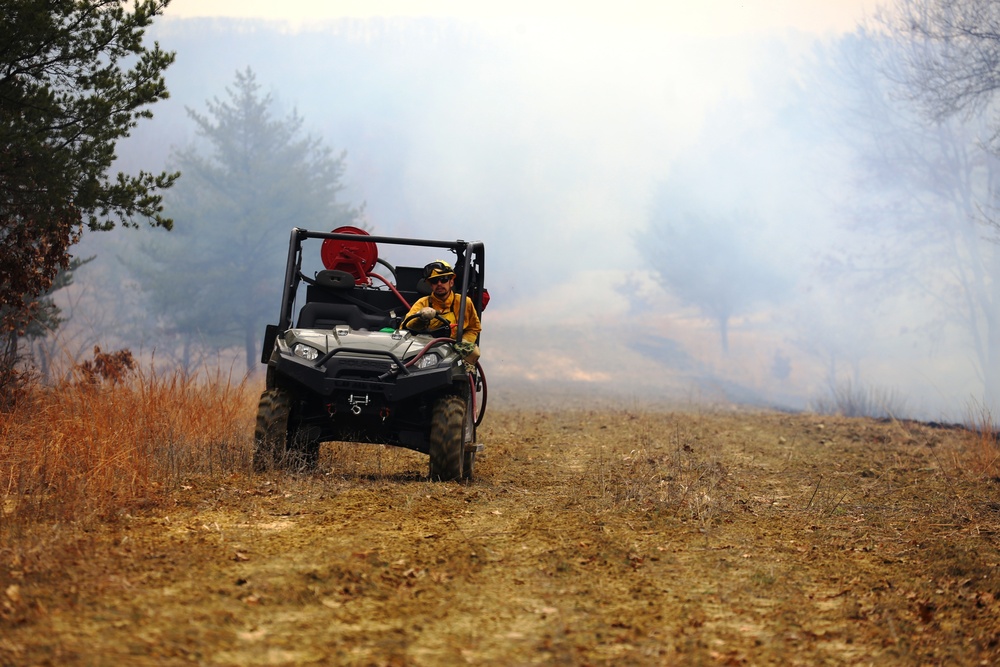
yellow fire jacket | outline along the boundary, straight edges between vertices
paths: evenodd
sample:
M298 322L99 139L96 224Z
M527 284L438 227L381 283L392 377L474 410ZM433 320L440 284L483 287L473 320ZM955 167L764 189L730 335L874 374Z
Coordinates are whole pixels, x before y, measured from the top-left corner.
M452 338L457 332L457 326L460 303L459 294L452 292L443 301L432 295L422 297L415 302L405 317L404 321L417 314L425 307L431 307L451 324ZM471 298L467 297L464 317L462 341L475 342L482 329L480 319L475 309ZM419 330L425 327L425 323L418 318L409 323L409 327ZM440 320L432 320L431 327L440 326Z

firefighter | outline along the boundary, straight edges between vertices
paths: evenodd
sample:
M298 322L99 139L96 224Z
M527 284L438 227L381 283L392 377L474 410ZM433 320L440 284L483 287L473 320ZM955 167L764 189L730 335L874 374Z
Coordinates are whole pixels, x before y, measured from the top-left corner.
M419 299L413 304L404 321L408 320L411 316L420 315L408 326L412 329L420 330L429 326L435 319L439 324L441 319L447 321L451 328L451 337L455 339L461 302L460 297L454 290L455 273L451 265L443 260L437 260L425 266L423 274L425 280L431 288L431 294ZM481 355L476 342L481 331L481 323L471 298L466 296L462 339L453 345L467 364L474 366Z

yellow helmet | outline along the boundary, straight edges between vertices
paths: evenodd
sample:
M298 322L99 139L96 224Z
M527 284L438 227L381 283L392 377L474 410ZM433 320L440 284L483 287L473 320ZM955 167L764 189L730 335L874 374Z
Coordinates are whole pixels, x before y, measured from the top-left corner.
M449 263L443 260L437 260L426 265L423 274L425 279L441 276L454 276L454 271Z

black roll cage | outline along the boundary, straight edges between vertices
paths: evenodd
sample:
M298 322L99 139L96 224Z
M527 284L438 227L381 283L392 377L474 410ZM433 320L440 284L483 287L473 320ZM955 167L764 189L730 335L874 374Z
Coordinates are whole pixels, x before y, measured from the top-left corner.
M475 270L479 282L472 301L477 313L481 316L483 308L483 291L485 283L485 249L482 241L444 241L369 235L365 236L349 233L315 232L295 227L291 232L281 307L278 323L278 331L285 331L292 328L294 301L302 276L302 244L304 240L312 239L373 242L379 244L437 248L452 250L457 254L456 270L461 272L460 302L455 340L462 340L470 277Z

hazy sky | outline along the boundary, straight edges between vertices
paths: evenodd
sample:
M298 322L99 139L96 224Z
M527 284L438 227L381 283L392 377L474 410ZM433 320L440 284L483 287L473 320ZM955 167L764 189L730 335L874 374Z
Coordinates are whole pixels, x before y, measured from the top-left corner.
M259 19L288 22L292 30L339 34L331 24L341 18L428 17L469 22L471 35L489 34L498 51L462 51L439 63L414 44L398 65L377 76L346 84L352 93L373 89L361 106L352 106L345 95L331 99L314 80L325 75L307 40L290 42L279 59L259 53L220 53L200 61L193 75L219 74L218 90L236 69L252 65L265 87L301 111L313 130L349 152L348 196L366 202L371 224L385 233L410 234L413 226L432 221L437 234L464 236L467 220L477 220L477 233L488 243L509 232L513 219L531 226L540 249L571 236L559 273L577 282L576 272L595 266L633 268L640 264L631 237L623 235L616 242L596 244L591 240L610 227L631 231L646 226L653 188L670 177L674 159L698 145L710 113L736 115L715 125L712 132L739 147L746 128L767 121L780 102L761 78L765 71L785 72L819 38L851 31L872 7L873 0L509 0L499 3L439 0L173 0L165 14L166 20L205 17ZM365 175L395 169L405 187L388 197L371 192ZM389 150L376 154L354 143L361 135L384 134L388 128L401 132ZM408 110L405 118L378 125L372 115L386 115L396 104ZM182 99L181 65L174 68L178 102L197 107L204 98ZM767 172L757 163L726 182L750 184L748 175ZM781 195L754 206L787 206L792 197ZM798 234L783 234L785 247L798 243ZM712 202L728 199L713 185ZM539 259L520 253L525 264L534 265ZM407 70L401 81L388 72ZM707 169L718 172L733 159Z
M506 0L501 3L470 2L463 0L304 0L277 2L270 0L174 0L164 15L177 17L220 16L284 20L300 25L314 21L346 17L411 16L455 17L472 20L520 19L574 19L591 20L606 24L616 23L693 34L725 34L779 30L792 28L816 33L849 31L873 6L872 0L620 0L615 2L586 0Z

